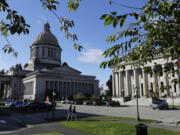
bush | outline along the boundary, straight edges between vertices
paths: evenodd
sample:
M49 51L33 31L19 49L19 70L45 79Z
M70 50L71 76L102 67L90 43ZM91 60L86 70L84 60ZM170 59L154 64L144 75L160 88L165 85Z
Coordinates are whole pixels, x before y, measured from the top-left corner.
M87 98L84 94L80 93L78 93L75 97L74 95L74 99L77 100L86 100Z

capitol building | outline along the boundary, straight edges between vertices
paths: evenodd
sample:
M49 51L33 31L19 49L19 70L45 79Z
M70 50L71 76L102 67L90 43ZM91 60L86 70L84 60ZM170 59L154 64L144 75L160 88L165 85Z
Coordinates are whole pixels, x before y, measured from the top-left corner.
M4 74L0 74L0 98L9 98L19 100L17 99L32 100L41 99L45 99L46 91L47 90L53 91L57 94L59 99L70 96L73 96L79 93L87 94L92 95L99 95L99 82L95 76L83 75L82 76L81 72L69 66L66 62L62 63L61 58L61 54L62 50L60 46L56 37L51 33L50 29L50 25L48 23L44 25L44 31L40 33L30 47L30 59L28 64L23 70L19 71L10 70Z

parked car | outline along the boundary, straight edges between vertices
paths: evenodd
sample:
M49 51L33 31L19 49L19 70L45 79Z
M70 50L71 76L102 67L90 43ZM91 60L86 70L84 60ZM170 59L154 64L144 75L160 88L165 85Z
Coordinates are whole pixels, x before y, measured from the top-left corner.
M15 102L17 101L14 101L10 103L9 106L10 108L14 108L19 105L19 106L24 102L19 101Z
M168 109L169 107L168 108L168 103L164 100L158 99L154 99L156 100L152 100L152 108L153 110L158 109Z
M116 101L110 101L110 106L115 107L120 107L120 102Z
M98 106L105 106L106 104L106 102L105 101L95 100L97 101L93 101L93 105Z
M36 102L32 103L29 103L24 106L23 109L33 111L44 111L48 110L49 111L55 108L51 103L51 105L46 103Z
M79 100L77 100L73 102L75 103L73 104L78 105L83 105L83 101Z
M84 101L83 104L86 105L93 105L93 102L91 101Z

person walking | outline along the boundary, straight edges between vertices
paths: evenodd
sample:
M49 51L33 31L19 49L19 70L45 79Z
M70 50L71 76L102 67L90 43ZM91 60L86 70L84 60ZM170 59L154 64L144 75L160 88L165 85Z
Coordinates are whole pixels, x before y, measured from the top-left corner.
M74 118L74 120L77 120L76 107L75 105L73 108L72 115Z
M67 122L68 121L69 121L70 116L71 118L71 122L72 120L72 106L71 104L68 110Z

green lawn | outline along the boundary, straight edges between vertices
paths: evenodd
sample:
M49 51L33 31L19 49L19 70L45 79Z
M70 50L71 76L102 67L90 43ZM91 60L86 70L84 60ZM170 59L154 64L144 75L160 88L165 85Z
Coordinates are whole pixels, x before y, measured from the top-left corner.
M75 129L92 134L93 135L136 135L136 132L135 125L124 123L117 122L111 121L76 121L72 122L65 122L59 123L63 126L69 127ZM180 132L172 131L163 129L151 128L152 127L148 128L148 135L180 135Z
M53 133L48 133L38 134L34 134L37 135L63 135L63 134L55 132Z
M89 117L87 118L94 119L101 119L114 120L125 120L132 121L136 121L136 118L127 117L123 117L109 116L92 116L94 117ZM156 120L146 119L141 119L141 122L143 123L147 123L158 122Z
M174 105L175 108L180 108L180 105ZM169 108L173 108L173 105L169 105Z

